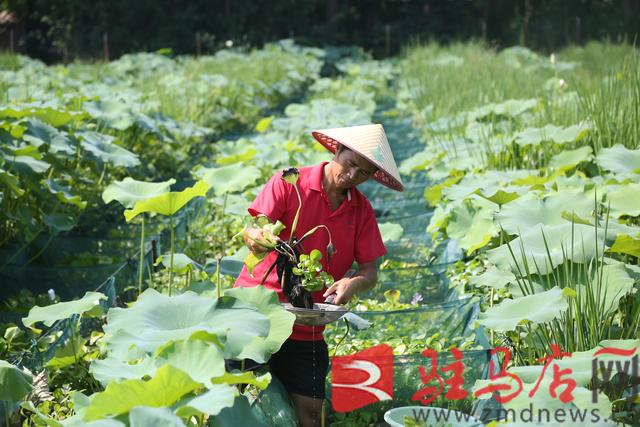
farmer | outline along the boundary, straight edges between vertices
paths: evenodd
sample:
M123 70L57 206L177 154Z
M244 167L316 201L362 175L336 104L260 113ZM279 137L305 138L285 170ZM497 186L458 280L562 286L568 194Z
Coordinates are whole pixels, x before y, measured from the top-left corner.
M300 192L302 207L295 233L298 238L317 225L324 224L329 230L336 253L328 259L329 234L321 229L303 241L304 254L318 248L322 253L322 266L336 281L327 290L313 292L313 302L323 302L330 294L335 294L334 304L345 304L357 293L372 288L377 282L376 260L386 253L373 210L368 199L355 187L371 178L392 189L402 191L403 185L383 128L380 124L367 125L312 131L314 138L335 155L332 161L300 169L296 184ZM300 425L304 427L320 425L325 383L329 362L327 346L323 338L323 327L312 327L295 324L291 335L269 362L271 373L280 380L291 395ZM286 227L279 237L287 242L298 205L298 197L292 185L284 181L281 172L272 177L248 209L252 216L265 215L273 222L280 220ZM257 265L251 275L244 266L234 286L252 287L260 284L264 274L275 260L278 254L273 250L263 262ZM245 230L245 243L254 254L263 253L267 250L254 241L262 239L262 231L258 227ZM277 292L281 302L287 302L274 268L264 281L264 286ZM357 273L351 277L344 277L355 261L358 265Z

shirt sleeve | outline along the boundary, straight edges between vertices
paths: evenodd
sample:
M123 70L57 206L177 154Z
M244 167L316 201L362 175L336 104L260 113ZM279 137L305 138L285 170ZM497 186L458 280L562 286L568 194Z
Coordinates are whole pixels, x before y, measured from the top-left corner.
M363 208L361 213L361 217L358 223L358 229L356 235L355 260L360 264L374 261L387 253L386 247L384 245L378 226L374 211L369 202L365 199Z
M263 214L270 218L270 220L275 221L281 219L285 211L288 197L288 192L284 182L281 178L282 172L273 175L248 208L248 212L254 217L259 214Z

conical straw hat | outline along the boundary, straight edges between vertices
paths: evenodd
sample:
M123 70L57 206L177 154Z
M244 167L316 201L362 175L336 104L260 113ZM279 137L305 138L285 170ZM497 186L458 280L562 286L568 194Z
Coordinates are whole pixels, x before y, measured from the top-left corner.
M373 179L390 188L399 191L403 191L403 184L394 158L382 125L378 124L365 125L337 128L318 130L312 131L312 135L326 148L333 153L336 153L338 144L342 144L365 158L378 167L378 169L373 175Z

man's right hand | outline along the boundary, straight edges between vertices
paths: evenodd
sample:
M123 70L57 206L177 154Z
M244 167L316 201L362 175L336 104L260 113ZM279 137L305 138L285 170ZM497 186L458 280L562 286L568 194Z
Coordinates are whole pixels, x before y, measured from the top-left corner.
M266 240L263 229L259 228L248 227L243 233L243 237L246 245L250 251L256 254L264 253L269 251L270 249L258 243Z

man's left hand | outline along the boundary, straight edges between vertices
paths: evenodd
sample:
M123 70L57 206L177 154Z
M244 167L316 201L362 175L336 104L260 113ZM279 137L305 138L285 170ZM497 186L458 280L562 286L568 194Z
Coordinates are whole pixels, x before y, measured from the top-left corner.
M324 293L323 297L327 297L330 295L335 293L335 298L332 304L344 304L348 302L355 294L355 286L349 286L354 279L350 278L343 278L333 283Z

